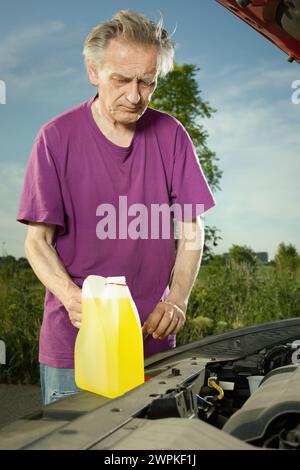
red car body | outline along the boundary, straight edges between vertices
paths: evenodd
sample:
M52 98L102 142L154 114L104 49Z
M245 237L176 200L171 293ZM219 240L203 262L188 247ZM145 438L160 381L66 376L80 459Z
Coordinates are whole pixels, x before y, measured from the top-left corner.
M289 61L295 60L300 64L300 0L254 0L250 1L244 0L216 0L234 14L239 17L262 35L272 42L281 49L288 55Z

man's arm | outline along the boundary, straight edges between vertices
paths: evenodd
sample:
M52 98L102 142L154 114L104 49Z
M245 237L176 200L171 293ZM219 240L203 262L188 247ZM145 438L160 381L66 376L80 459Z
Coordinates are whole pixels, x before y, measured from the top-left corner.
M174 303L185 312L186 312L190 294L200 268L203 253L204 235L204 228L200 217L198 217L192 221L184 222L177 222L178 224L181 235L178 241L174 270L169 293L166 299L166 301Z
M204 241L204 226L199 215L194 221L182 222L177 222L180 235L178 242L173 274L170 291L165 301L159 302L151 314L149 315L142 328L143 333L152 333L154 338L163 339L171 334L177 334L183 326L185 322L185 316L189 297L200 267L202 258Z
M26 256L32 268L36 275L46 288L54 294L64 306L68 312L71 323L78 328L80 327L81 317L81 289L73 282L62 263L53 245L54 234L56 226L51 224L29 222L27 234L24 247Z

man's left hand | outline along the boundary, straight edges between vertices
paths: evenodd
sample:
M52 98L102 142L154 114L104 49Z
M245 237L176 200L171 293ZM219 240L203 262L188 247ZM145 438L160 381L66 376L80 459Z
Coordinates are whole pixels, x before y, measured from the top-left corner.
M169 335L174 335L178 333L182 328L185 322L186 316L184 311L179 307L177 305L167 301L160 301L155 308L150 314L147 319L144 323L142 329L142 334L152 334L153 338L163 340Z

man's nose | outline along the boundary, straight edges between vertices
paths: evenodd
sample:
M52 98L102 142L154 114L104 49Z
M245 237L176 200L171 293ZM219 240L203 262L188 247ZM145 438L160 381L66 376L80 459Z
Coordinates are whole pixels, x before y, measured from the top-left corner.
M130 87L126 95L127 100L131 103L135 105L140 101L140 96L138 86L138 84L136 80L134 80L130 83Z

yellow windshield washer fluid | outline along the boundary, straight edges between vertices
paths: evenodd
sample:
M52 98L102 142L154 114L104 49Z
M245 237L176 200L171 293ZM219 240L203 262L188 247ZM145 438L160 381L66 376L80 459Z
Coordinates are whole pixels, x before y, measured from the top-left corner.
M90 275L84 281L82 288L82 323L76 338L74 355L75 365L75 381L77 386L85 390L110 398L115 398L144 383L144 360L143 341L140 318L135 304L133 300L124 276L112 277L105 278L100 276Z

